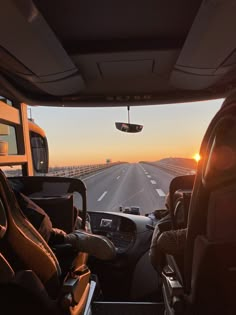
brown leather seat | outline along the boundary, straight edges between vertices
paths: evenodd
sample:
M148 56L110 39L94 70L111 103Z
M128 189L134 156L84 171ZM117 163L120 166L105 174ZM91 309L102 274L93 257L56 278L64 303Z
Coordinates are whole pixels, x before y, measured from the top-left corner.
M51 249L43 238L25 217L19 207L18 203L12 190L6 179L4 174L0 170L0 189L2 201L7 215L8 223L7 232L5 236L7 242L16 256L20 259L21 263L25 266L25 269L29 269L34 271L40 279L44 285L48 288L49 292L52 296L56 296L60 286L59 279L61 271L59 264L54 254Z
M63 290L63 285L60 280L61 270L57 259L51 249L45 241L25 217L21 211L14 194L4 174L0 171L0 269L0 306L9 310L4 314L14 314L13 309L29 314L46 314L50 313L55 314L69 313L74 314L80 314L85 304L88 295L90 271L84 267L84 261L77 258L78 267L82 266L84 271L74 280L78 280L73 288L74 292ZM66 300L69 303L63 309L60 303L68 293L72 295L72 301ZM18 294L17 303L15 301L14 307L9 305L10 301L14 299L15 291ZM33 304L29 301L28 296L31 296ZM4 224L1 224L2 220Z

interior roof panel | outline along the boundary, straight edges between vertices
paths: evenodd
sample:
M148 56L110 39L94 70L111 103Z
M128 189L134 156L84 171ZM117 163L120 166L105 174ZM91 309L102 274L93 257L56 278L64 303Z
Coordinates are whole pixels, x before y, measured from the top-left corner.
M224 1L220 0L111 0L5 0L1 6L0 32L0 46L4 52L0 54L0 82L2 90L7 95L13 95L15 99L33 105L64 106L116 106L172 103L223 97L236 87L236 63L233 57L236 46L236 41L234 36L236 7L235 0ZM67 64L73 65L68 69ZM41 73L43 69L48 73Z
M35 2L39 9L62 42L81 40L106 40L130 38L138 39L141 38L150 38L181 39L185 38L202 1L198 0L191 1L187 0L176 1L170 0L131 0L127 1L115 0L73 0L67 1L49 0L37 0Z

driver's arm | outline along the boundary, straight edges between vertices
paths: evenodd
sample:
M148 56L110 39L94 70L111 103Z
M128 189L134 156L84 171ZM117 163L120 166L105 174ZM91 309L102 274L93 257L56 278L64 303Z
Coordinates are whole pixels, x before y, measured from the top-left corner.
M90 228L89 222L87 222L87 231L85 231L78 229L73 232L68 234L62 230L57 228L54 228L49 217L45 211L37 205L28 197L21 193L17 193L18 201L23 212L32 225L35 227L48 243L50 246L62 244L70 244L76 250L90 254L100 259L105 260L109 260L114 258L116 254L115 246L109 239L103 236L93 234L88 232Z

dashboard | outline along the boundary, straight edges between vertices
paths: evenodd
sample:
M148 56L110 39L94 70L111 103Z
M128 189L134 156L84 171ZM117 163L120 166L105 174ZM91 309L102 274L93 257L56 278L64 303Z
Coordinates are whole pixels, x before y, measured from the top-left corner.
M92 211L88 210L88 216L90 219L90 225L93 233L103 235L110 239L114 244L116 248L116 255L115 259L108 261L101 261L92 257L89 261L89 266L93 274L97 275L105 298L109 301L115 301L126 300L128 296L132 299L141 296L145 296L150 293L153 293L153 282L156 288L157 273L151 266L148 253L150 248L153 231L153 222L151 218L147 216L131 214L122 212Z
M101 212L89 212L91 227L93 233L105 236L113 242L116 248L118 255L127 252L131 248L135 241L136 237L136 232L137 232L135 223L129 218L114 214L107 213Z

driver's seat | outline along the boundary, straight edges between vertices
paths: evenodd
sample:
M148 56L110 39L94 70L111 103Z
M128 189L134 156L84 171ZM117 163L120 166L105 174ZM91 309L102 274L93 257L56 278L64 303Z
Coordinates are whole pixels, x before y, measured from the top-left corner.
M7 304L10 298L14 300L16 285L22 298L18 307L24 313L24 307L28 307L29 301L27 296L21 294L26 290L27 294L34 295L35 301L38 301L38 308L42 307L41 297L47 306L44 313L48 307L53 314L60 314L64 312L74 314L80 314L85 304L89 289L89 284L90 272L86 266L82 265L82 269L77 274L72 272L67 276L66 282L62 284L60 278L61 273L59 264L54 254L48 245L41 236L24 216L20 209L14 194L3 172L0 169L0 218L6 218L5 222L5 226L0 229L3 233L0 243L1 264L5 267L0 269L0 279L3 279L3 274L4 270L8 270L9 278L3 281L0 281L1 285L0 294L0 307L4 309L8 308ZM7 300L6 298L6 292L9 292ZM31 309L33 315L36 309ZM12 297L9 296L12 291ZM16 310L18 305L15 305Z

